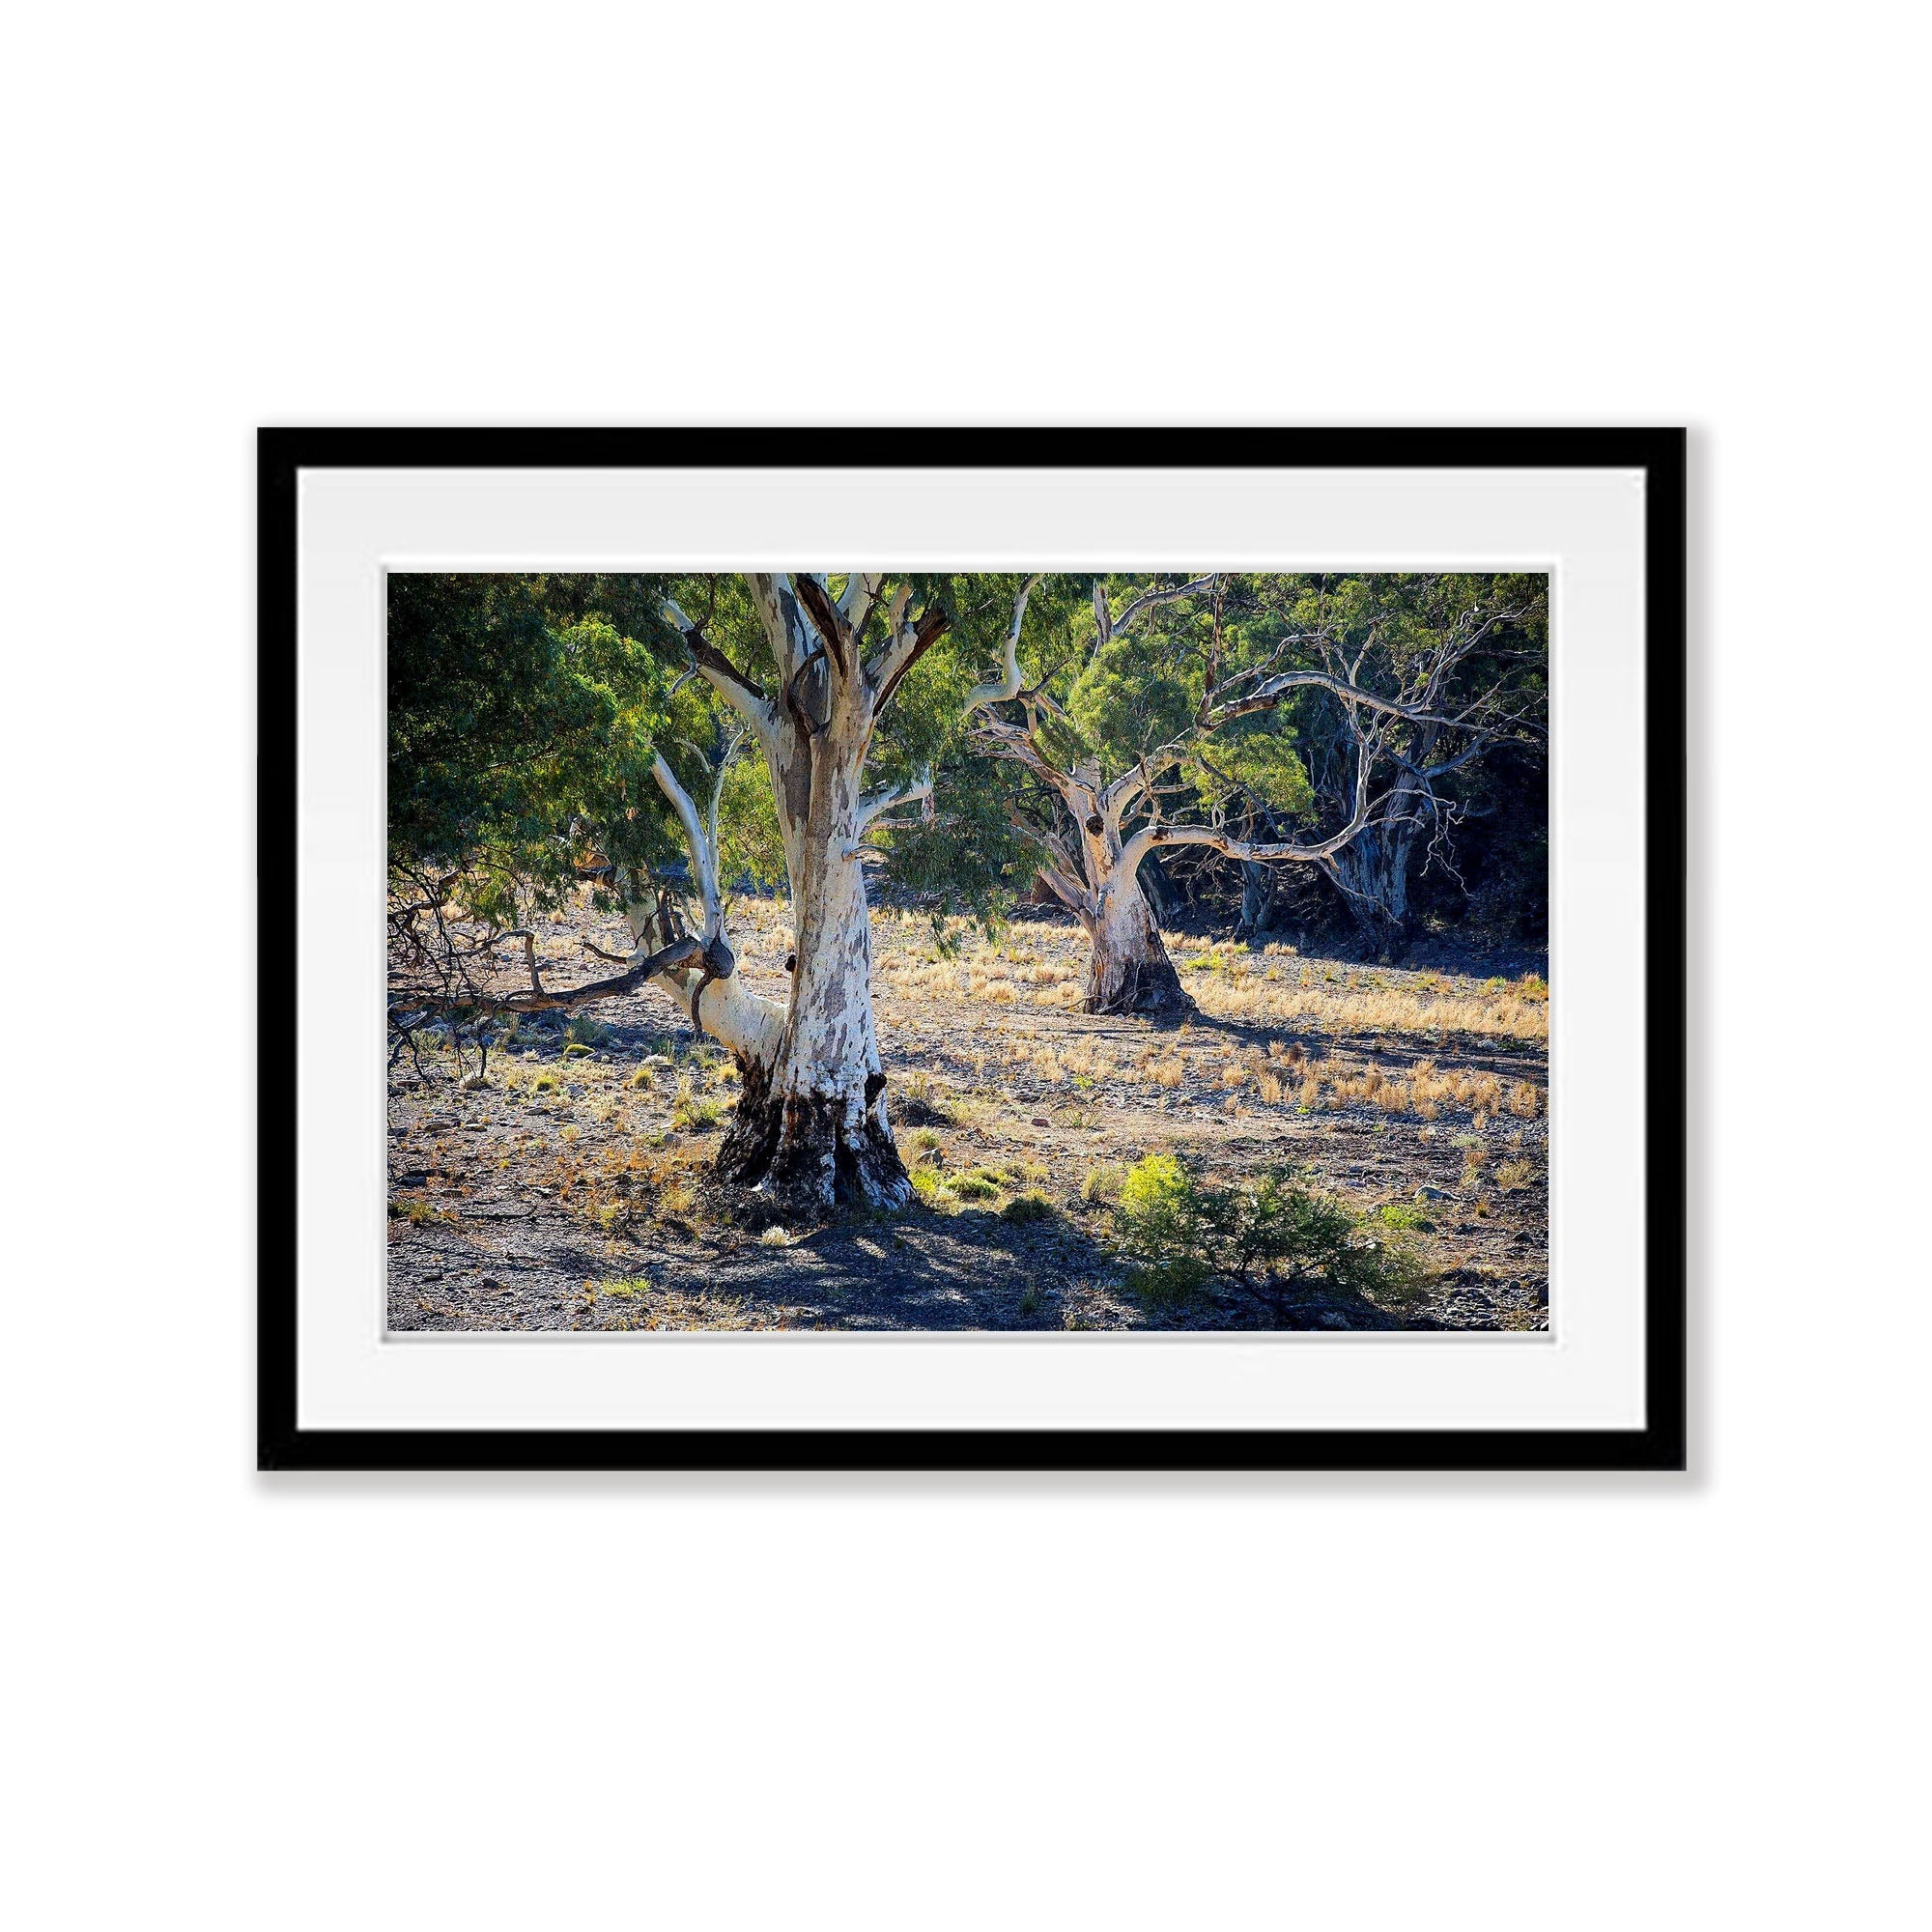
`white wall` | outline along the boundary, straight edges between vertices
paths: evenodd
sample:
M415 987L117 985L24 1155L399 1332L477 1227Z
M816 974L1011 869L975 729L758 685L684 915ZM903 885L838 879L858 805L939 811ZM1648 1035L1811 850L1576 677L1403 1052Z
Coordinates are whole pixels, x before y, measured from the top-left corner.
M1922 16L1879 5L1077 9L1030 4L943 8L43 8L9 29L5 476L8 794L6 1388L8 1750L0 1899L20 1926L1243 1926L1507 1928L1906 1923L1908 1833L1922 1831L1925 1307L1923 1027L1897 996L1923 975L1925 609ZM248 1228L251 433L256 422L1679 422L1694 426L1696 1467L1690 1480L278 1481L252 1475ZM1914 904L1882 846L1910 834Z

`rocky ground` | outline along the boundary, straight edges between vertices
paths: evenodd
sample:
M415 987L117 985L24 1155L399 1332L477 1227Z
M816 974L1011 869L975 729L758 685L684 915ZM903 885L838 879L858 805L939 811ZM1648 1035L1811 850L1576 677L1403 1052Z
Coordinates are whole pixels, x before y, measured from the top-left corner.
M575 1021L526 1021L488 1062L487 1085L457 1085L446 1047L391 1068L389 1314L391 1330L1356 1328L1496 1330L1548 1327L1547 994L1540 980L1388 969L1179 937L1174 956L1202 1012L1179 1028L1075 1011L1084 940L1071 922L1028 918L989 944L956 922L943 945L924 914L880 912L875 921L875 1000L896 1131L908 1160L923 1171L920 1203L897 1216L792 1231L714 1187L706 1171L736 1091L728 1057L698 1041L667 997L649 990ZM1288 1160L1361 1211L1400 1217L1432 1271L1420 1297L1392 1307L1321 1289L1284 1296L1216 1285L1179 1305L1151 1306L1127 1284L1108 1200L1130 1163L1161 1151L1215 1180ZM790 937L781 901L751 900L734 909L733 935L752 985L782 1000ZM587 910L549 926L539 949L551 985L604 972L583 940L623 951L621 928Z

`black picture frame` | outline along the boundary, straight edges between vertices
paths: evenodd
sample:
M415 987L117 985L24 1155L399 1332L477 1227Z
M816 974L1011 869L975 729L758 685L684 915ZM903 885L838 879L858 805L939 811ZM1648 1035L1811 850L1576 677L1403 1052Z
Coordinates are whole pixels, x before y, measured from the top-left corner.
M257 1378L258 1467L263 1470L1684 1470L1687 1459L1686 1094L1686 432L1676 428L769 430L289 428L258 432L258 964L259 983ZM297 1406L296 1096L277 1054L295 998L284 937L296 924L296 669L298 471L318 468L904 467L908 448L932 450L935 467L1608 468L1645 471L1646 1171L1644 1426L1627 1430L317 1430L298 1427Z

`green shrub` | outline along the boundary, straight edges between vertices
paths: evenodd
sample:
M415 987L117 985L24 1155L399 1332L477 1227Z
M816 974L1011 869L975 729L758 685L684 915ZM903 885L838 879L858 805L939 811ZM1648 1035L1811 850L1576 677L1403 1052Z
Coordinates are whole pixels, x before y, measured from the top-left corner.
M638 1297L648 1293L650 1286L647 1276L588 1281L584 1285L584 1291L592 1299L602 1296L624 1298Z
M1167 1153L1146 1156L1130 1170L1122 1185L1115 1217L1132 1251L1153 1264L1193 1251L1199 1244L1202 1224L1195 1182L1176 1156Z
M1001 1218L1009 1224L1020 1225L1038 1221L1049 1217L1053 1211L1051 1205L1043 1195L1037 1191L1029 1191L1010 1198L1001 1210Z
M909 1178L916 1192L925 1205L933 1207L947 1206L956 1200L955 1194L934 1167L923 1162L909 1169Z
M580 1042L569 1042L562 1048L563 1058L588 1057L593 1050L587 1045Z
M1137 1267L1129 1282L1143 1296L1169 1299L1196 1293L1212 1272L1248 1284L1286 1287L1317 1280L1390 1304L1412 1300L1428 1279L1428 1269L1414 1248L1307 1181L1290 1167L1277 1167L1223 1189L1197 1180L1172 1154L1149 1155L1127 1174L1115 1213L1116 1228Z
M585 1051L607 1043L611 1036L611 1029L606 1025L590 1018L573 1018L565 1027L565 1038L572 1045L580 1047Z
M1003 1190L998 1179L989 1179L981 1170L956 1176L951 1183L953 1194L960 1199L970 1201L992 1199Z
M1429 1231L1435 1225L1416 1208L1406 1203L1392 1202L1384 1204L1377 1209L1375 1218L1383 1226L1398 1232Z
M701 1131L716 1127L724 1118L724 1104L714 1096L694 1093L689 1080L680 1080L673 1105L671 1119L674 1126L685 1131Z

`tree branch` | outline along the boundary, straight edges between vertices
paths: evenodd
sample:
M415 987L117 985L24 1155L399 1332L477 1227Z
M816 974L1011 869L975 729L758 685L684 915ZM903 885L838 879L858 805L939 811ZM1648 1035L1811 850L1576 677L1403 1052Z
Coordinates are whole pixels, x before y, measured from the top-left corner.
M883 574L848 573L846 586L839 603L840 611L853 637L861 639L887 581Z
M1023 682L1017 660L1017 648L1027 606L1033 591L1042 580L1038 574L1027 579L1016 598L1012 617L1005 639L1003 676L996 681L976 686L968 696L964 708L967 714L989 704L1017 697L1021 693Z
M571 1010L596 1000L617 996L639 989L657 974L706 960L706 948L701 940L689 934L628 967L624 973L570 989L547 993L538 982L531 992L501 995L477 994L462 998L439 998L407 1002L390 1009L390 1025L406 1028L433 1015L463 1011L490 1014L523 1013L549 1010ZM412 1019L403 1009L417 1009Z
M862 798L859 804L854 832L862 834L870 823L884 812L898 805L930 798L933 791L932 770L928 766L904 784L884 789Z
M699 674L743 717L768 753L778 749L781 733L781 718L761 687L735 667L728 658L705 638L702 627L689 618L674 602L666 603L665 613L679 630Z
M791 581L794 592L821 640L822 649L833 669L842 676L849 668L852 633L843 609L833 601L823 576L808 573L795 575Z
M884 711L898 683L923 654L943 637L950 625L946 613L937 605L922 611L915 619L908 614L909 592L903 590L894 601L895 620L893 636L867 668L867 682L873 693L873 713Z
M653 778L673 808L683 830L703 914L705 946L708 951L720 942L723 923L723 903L718 881L715 843L707 838L696 806L661 753L654 758Z

